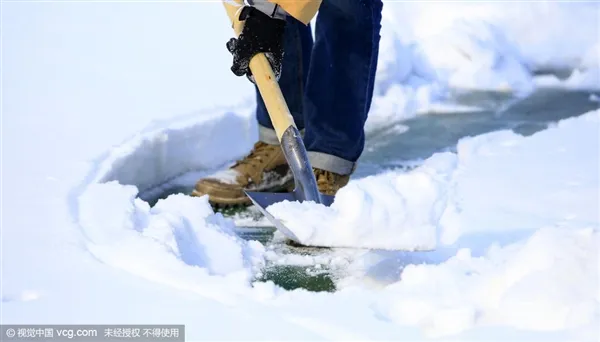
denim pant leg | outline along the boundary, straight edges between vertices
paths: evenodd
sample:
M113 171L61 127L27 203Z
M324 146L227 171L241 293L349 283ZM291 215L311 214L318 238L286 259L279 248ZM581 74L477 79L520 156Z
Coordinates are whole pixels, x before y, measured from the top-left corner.
M282 72L279 81L280 88L296 124L299 130L303 130L305 126L304 118L303 103L304 91L307 78L313 42L311 28L290 16L288 16L285 33L284 58L282 64ZM280 144L274 130L267 110L257 87L256 88L256 96L257 104L256 115L259 125L259 139L265 143L274 144Z
M363 152L365 140L364 126L371 103L379 50L382 4L382 0L323 0L317 18L315 39L307 83L305 90L304 106L305 142L312 166L340 174L348 174L352 172L358 159Z

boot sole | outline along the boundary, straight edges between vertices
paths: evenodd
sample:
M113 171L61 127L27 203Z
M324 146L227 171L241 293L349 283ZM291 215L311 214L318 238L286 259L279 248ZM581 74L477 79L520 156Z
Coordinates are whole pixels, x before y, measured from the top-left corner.
M247 207L251 205L251 200L247 196L231 198L232 197L223 197L211 195L207 195L209 196L209 202L213 208L222 209L232 208L237 207ZM195 190L192 191L192 196L200 197L206 195L201 193L200 193Z
M215 209L234 209L250 207L253 203L246 195L236 197L212 195L210 189L203 192L201 192L193 188L191 196L199 197L208 194L209 200L209 204ZM289 192L293 191L295 184L292 172L288 169L286 173L283 177L283 183L276 184L270 187L266 187L262 189L254 189L251 191L267 192L274 193Z
M247 196L231 198L232 197L225 197L209 195L209 204L215 209L229 209L246 208L251 206L252 202ZM275 193L282 192L289 192L293 191L295 186L293 182L290 184L285 184L279 187L264 192L271 192ZM206 195L195 190L192 190L192 196L199 197Z

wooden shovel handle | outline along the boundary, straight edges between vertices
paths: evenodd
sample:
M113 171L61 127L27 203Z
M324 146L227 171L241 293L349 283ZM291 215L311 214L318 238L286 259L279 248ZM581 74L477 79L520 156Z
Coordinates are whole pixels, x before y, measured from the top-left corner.
M294 121L269 62L263 53L259 53L252 58L249 64L249 67L252 73L262 98L265 104L275 130L280 142L283 134L288 127L292 126L296 127ZM236 36L240 34L243 27L243 22L238 20L241 9L244 5L243 0L222 0L230 20Z

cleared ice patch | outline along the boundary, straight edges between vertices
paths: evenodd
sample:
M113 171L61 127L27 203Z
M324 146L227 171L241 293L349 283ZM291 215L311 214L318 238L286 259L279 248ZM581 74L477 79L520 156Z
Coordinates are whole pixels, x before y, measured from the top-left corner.
M300 203L296 202L283 202L272 205L267 210L289 228L299 242L309 246L344 247L400 250L425 250L434 249L436 245L438 223L445 209L448 182L451 178L456 159L455 155L447 153L436 155L428 160L420 167L408 173L389 173L352 182L338 192L334 203L329 207L311 202Z

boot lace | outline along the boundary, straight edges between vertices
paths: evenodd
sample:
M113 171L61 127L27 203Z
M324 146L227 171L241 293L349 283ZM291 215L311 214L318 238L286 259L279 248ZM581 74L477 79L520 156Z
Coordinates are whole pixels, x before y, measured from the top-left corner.
M262 167L262 165L267 161L270 156L274 151L273 147L265 143L258 141L260 142L255 143L253 148L249 155L248 155L242 159L237 161L233 167L235 168L246 177L250 179L253 174L256 174L256 170Z
M314 168L313 169L317 182L317 186L320 192L327 194L331 194L335 192L336 175L332 172Z

